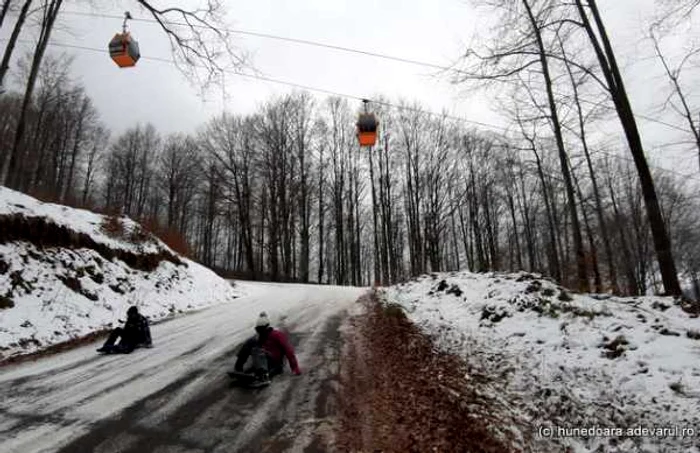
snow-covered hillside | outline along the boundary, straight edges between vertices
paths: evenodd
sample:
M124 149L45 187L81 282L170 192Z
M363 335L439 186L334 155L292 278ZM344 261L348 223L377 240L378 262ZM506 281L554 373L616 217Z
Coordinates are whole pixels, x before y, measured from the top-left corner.
M135 305L153 321L178 313L230 301L239 294L230 284L203 266L179 256L158 239L145 232L139 225L126 217L110 218L88 211L43 202L0 186L0 358L20 353L29 352L115 326L123 319L128 306Z
M700 451L700 319L685 312L672 298L654 297L621 298L604 295L573 295L545 279L529 274L477 274L462 272L427 276L381 291L384 303L397 303L405 309L410 319L432 337L440 349L460 355L474 369L499 379L491 390L530 426L531 435L562 438L544 440L560 446L569 445L576 451ZM596 431L592 436L556 430L560 428L637 428L637 432ZM679 428L675 431L641 433L640 429Z

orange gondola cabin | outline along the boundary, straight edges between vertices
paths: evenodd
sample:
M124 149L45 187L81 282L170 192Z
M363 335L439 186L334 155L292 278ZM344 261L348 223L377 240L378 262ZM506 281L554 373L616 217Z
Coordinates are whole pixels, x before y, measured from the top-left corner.
M109 51L112 59L120 68L133 67L140 58L140 54L138 42L132 38L129 32L115 34L114 38L109 42Z
M378 122L374 114L365 112L360 114L356 125L357 129L357 136L361 147L370 147L375 145L377 137Z

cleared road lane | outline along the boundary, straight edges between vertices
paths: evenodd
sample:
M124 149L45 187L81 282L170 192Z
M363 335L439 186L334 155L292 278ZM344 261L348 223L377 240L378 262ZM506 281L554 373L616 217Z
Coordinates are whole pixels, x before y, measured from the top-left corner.
M366 289L357 288L239 282L240 286L248 295L228 304L217 306L152 327L155 347L125 355L99 356L93 344L33 362L0 369L0 452L175 452L294 451L304 452L325 451L332 438L331 427L340 343L339 328L348 310ZM232 388L225 371L232 368L237 347L254 332L252 327L259 311L268 311L275 325L288 329L303 371L303 376L285 375L275 379L270 387L256 391Z

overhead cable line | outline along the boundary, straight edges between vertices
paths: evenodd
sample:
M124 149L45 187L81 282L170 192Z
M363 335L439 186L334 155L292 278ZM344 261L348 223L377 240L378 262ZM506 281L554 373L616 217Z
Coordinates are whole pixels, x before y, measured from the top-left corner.
M337 51L362 55L419 66L460 74L468 74L467 72L449 66L398 56L332 44L319 41L287 37L274 34L229 28L221 29L231 33L287 42ZM63 11L61 14L122 20L124 16L96 13L69 11ZM641 114L634 114L635 117L683 132L687 131L675 125ZM615 107L601 105L597 102L580 99L584 103L599 106L607 110L616 111ZM207 28L203 25L182 23L174 21L169 22L173 25L200 28ZM159 24L155 19L132 19L133 21L154 24ZM500 82L517 84L519 82L507 80L499 80ZM564 94L554 92L559 96L569 96Z
M496 125L473 120L453 115L437 113L432 111L406 105L400 105L385 101L374 99L369 99L368 97L349 94L302 84L272 78L256 74L250 74L228 70L223 73L241 77L258 80L271 83L283 85L333 96L356 100L368 100L374 104L381 105L401 111L407 111L424 114L438 118L444 118L475 125L502 132L506 134L514 134L515 132L506 127ZM108 53L105 49L61 43L51 42L48 44L56 47L67 48L102 53ZM693 179L699 181L700 176L683 174L666 168L650 165L650 167L679 176L686 179ZM141 56L141 59L155 61L172 65L176 65L172 59L157 57ZM634 162L632 158L627 157L601 150L597 150L597 152L614 158L630 162ZM19 39L18 42L25 43L31 43L31 41ZM1 41L7 41L4 37Z
M454 71L454 69L438 64L407 58L381 53L321 42L312 40L286 37L273 34L232 28L222 28L222 30L235 34L288 42L338 51L385 59L420 66L429 67L434 69ZM65 11L61 14L114 19L122 19L122 16L97 13L91 13L71 11ZM182 23L173 21L167 22L173 25L200 28L207 28L203 25ZM132 19L133 21L147 23L158 24L158 21L151 19Z

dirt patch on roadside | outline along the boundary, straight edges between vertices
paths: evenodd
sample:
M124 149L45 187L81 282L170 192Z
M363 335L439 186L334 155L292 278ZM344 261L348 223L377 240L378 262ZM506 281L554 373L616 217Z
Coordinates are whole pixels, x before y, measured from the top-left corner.
M363 301L367 312L349 320L341 363L341 388L339 398L339 421L337 435L338 451L365 452L503 452L522 451L515 439L503 434L506 422L489 411L491 401L465 380L466 371L461 361L456 357L436 351L430 339L424 335L406 317L400 307L380 305L374 296L369 296Z

